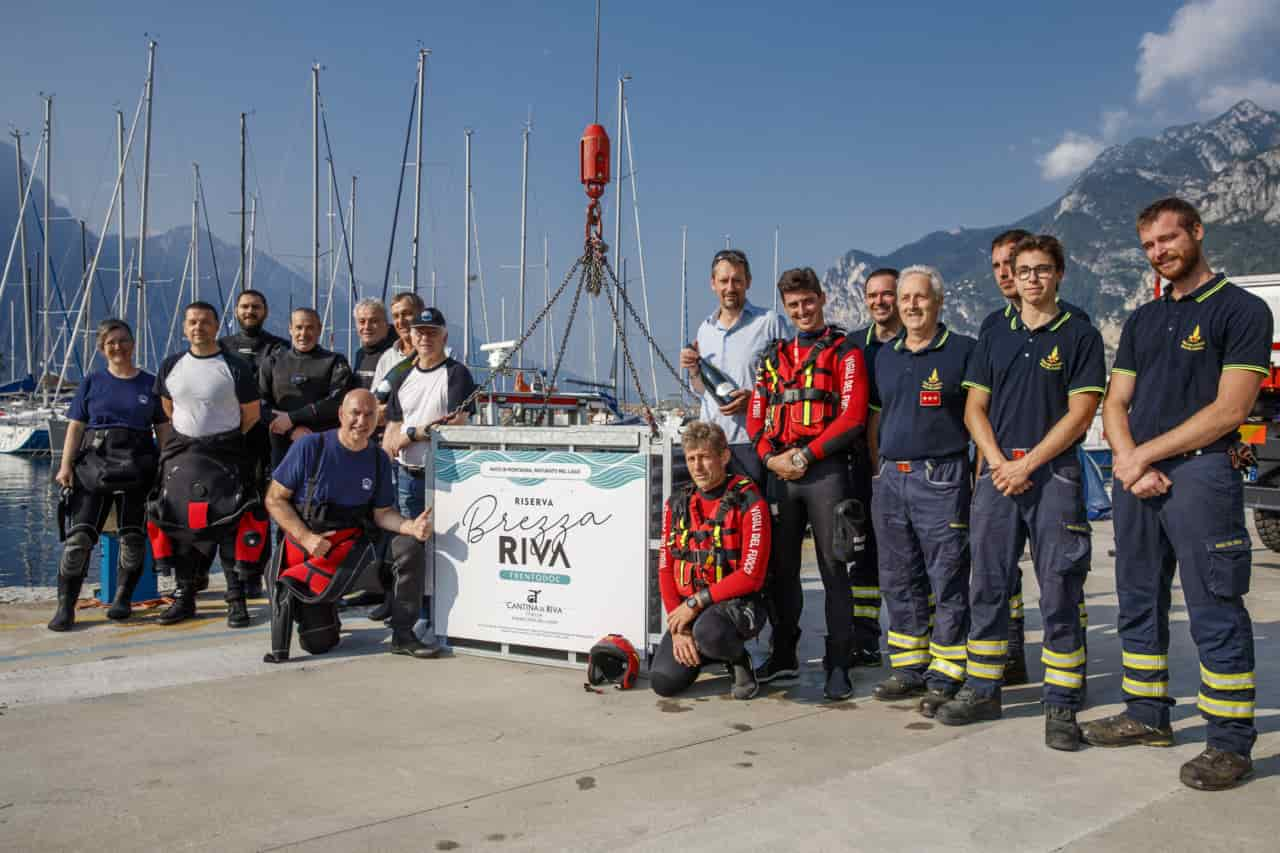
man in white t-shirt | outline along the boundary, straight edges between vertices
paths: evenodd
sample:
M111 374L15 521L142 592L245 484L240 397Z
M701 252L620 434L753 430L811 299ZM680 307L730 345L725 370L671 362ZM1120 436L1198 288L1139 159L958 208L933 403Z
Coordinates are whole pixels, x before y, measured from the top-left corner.
M171 512L194 512L195 505L178 507L180 486L203 459L211 459L237 474L234 483L213 476L208 482L218 484L217 494L200 494L203 507L224 506L240 483L252 478L246 462L251 459L243 437L260 419L259 391L249 363L220 348L217 339L218 320L215 306L197 301L184 308L182 326L190 348L166 357L157 373L155 392L174 428L162 451L160 476L166 487L148 509L153 528L172 524ZM229 524L208 525L202 512L184 526L192 529L172 531L172 561L176 584L174 602L157 618L161 624L173 624L194 616L198 578L207 572L216 551L222 551L227 585L228 627L241 628L250 626L243 575L251 574L255 566L243 565L231 546L239 528ZM254 542L255 564L262 560L264 533L259 531ZM265 516L254 498L252 511L239 506L239 513L254 512L265 530ZM161 551L153 547L160 562Z
M444 315L437 308L427 308L412 320L410 337L417 356L409 368L396 368L389 376L390 383L383 448L399 463L397 475L399 506L402 514L416 519L429 505L426 489L431 462L429 436L431 427L443 424L464 424L475 405L467 402L476 386L468 368L446 355L447 327ZM432 577L430 571L423 589L428 597L432 590Z

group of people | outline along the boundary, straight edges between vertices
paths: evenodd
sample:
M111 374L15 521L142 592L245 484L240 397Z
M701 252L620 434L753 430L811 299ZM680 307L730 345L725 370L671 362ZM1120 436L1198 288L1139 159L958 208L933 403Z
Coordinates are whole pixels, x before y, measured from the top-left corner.
M149 543L158 570L175 575L173 599L156 621L167 626L191 618L215 557L220 557L226 578L227 625L239 629L251 624L247 601L263 594L263 573L267 570L273 627L269 662L287 661L295 625L304 649L325 652L339 641L338 604L362 578L377 580L370 617L392 627L391 652L433 658L441 651L431 629L426 542L433 528L424 486L428 430L439 424L466 420L475 384L466 368L448 356L446 318L411 292L392 300L393 330L379 300L362 299L353 310L361 345L352 368L345 357L320 346L321 317L309 306L291 311L288 341L266 332L267 298L256 290L243 290L235 307L238 332L219 339L217 308L193 301L181 313L187 348L167 357L154 377L134 364L134 335L126 322L110 318L99 325L97 345L107 364L81 381L67 413L68 428L57 476L64 547L58 574L58 605L49 629L69 631L94 546L113 513L120 544L118 583L107 617L128 620ZM428 627L421 637L413 629L425 612ZM274 549L269 522L274 520L279 536Z
M1180 780L1201 791L1233 787L1252 774L1255 685L1252 625L1244 602L1252 564L1235 443L1270 370L1273 322L1266 303L1212 271L1203 252L1204 226L1196 209L1184 200L1166 197L1143 209L1135 221L1141 248L1166 289L1126 319L1108 379L1102 336L1085 312L1060 298L1067 254L1056 237L1011 229L991 244L992 273L1007 304L986 318L976 339L953 331L941 319L945 282L932 266L874 270L864 281L871 326L849 334L826 322L824 291L811 268L787 270L776 285L792 330L774 313L747 302L751 268L743 252L723 250L711 262L711 288L719 303L680 358L702 400L701 419L685 428L682 441L692 483L667 501L658 576L669 628L649 666L652 688L665 697L687 689L708 661L728 665L735 699L755 697L761 683L796 677L803 596L800 574L802 537L810 529L825 600L824 696L835 702L851 696L850 666L881 666L877 623L883 599L891 672L872 691L882 701L915 700L920 713L952 727L1002 717L1002 687L1027 682L1020 558L1029 543L1041 614L1045 743L1052 749L1173 745L1168 655L1171 584L1177 567L1200 660L1199 710L1207 722L1207 749L1181 767ZM1101 404L1105 434L1113 453L1117 626L1122 644L1124 712L1083 723L1076 719L1086 694L1087 647L1084 590L1093 551L1077 449ZM768 621L772 629L769 657L755 669L745 645ZM700 359L739 385L737 390L703 388Z

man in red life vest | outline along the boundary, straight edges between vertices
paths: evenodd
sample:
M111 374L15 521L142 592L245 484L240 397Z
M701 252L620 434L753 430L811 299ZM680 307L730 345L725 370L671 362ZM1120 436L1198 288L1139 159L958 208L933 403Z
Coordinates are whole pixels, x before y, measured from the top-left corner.
M771 657L756 673L760 681L795 677L800 670L796 652L803 595L800 577L801 547L806 526L812 526L819 570L824 585L827 633L824 666L827 672L824 694L830 700L845 700L853 693L848 671L852 642L852 600L848 565L833 554L834 507L852 495L847 456L865 432L869 388L862 355L856 341L825 322L825 295L812 268L786 270L777 284L785 310L798 334L790 340L772 342L762 354L747 420L748 431L770 474L767 491L775 517L775 559L766 598L773 630Z
M729 475L727 469L731 456L724 430L716 424L696 421L686 427L681 440L693 484L673 494L666 504L658 577L669 629L650 665L649 678L654 691L663 696L675 695L695 683L703 663L710 660L729 662L733 671L732 697L743 700L754 698L759 687L744 643L757 635L764 624L764 609L760 594L768 567L771 527L768 509L754 482L742 475Z

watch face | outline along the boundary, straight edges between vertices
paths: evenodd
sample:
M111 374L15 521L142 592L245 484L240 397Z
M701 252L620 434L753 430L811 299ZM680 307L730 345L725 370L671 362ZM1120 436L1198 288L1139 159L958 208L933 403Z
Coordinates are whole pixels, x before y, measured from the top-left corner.
M793 454L792 461L793 466L798 467L805 467L806 463L803 453L798 452Z

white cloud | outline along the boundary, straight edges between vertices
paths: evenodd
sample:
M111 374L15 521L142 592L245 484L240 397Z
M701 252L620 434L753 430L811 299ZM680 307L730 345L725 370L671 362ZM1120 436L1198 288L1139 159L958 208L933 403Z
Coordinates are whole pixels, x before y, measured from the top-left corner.
M1262 78L1256 78L1245 82L1215 85L1199 99L1198 106L1203 112L1213 114L1224 112L1245 98L1251 100L1263 108L1274 109L1280 108L1280 82Z
M1101 140L1071 131L1067 131L1060 142L1043 157L1039 159L1043 179L1051 181L1074 176L1083 170L1101 153L1105 146Z
M1132 118L1128 110L1122 109L1104 110L1101 120L1101 131L1103 140L1110 142L1117 141L1131 123Z
M1144 33L1139 45L1137 100L1141 103L1150 102L1168 86L1184 82L1202 90L1208 79L1224 72L1238 72L1243 60L1247 60L1255 49L1268 56L1271 49L1267 35L1280 29L1280 0L1192 0L1177 10L1166 33Z

